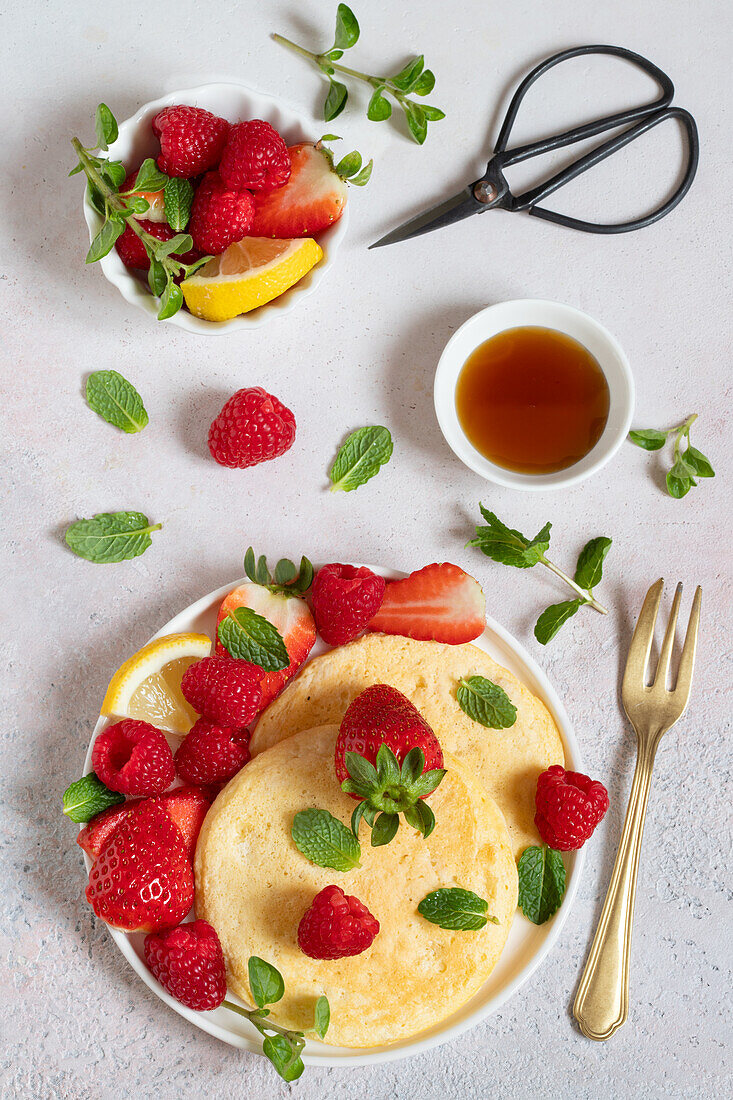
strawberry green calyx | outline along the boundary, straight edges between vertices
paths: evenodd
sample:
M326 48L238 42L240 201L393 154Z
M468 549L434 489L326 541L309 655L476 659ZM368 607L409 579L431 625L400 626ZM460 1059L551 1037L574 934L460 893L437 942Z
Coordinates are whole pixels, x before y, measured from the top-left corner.
M263 555L256 559L253 548L249 546L244 559L244 570L248 579L272 592L294 597L303 597L311 586L314 574L313 565L304 555L301 559L300 566L296 567L294 563L288 559L282 559L277 562L273 575L269 570L266 557Z
M418 746L408 752L401 766L389 746L383 743L376 754L376 767L358 753L346 751L344 761L349 778L341 783L343 792L361 797L351 819L352 830L357 838L361 819L365 819L372 830L371 846L380 846L390 842L398 830L400 813L408 824L425 837L429 836L435 826L435 816L424 799L436 789L444 777L446 769L441 768L424 771L425 755Z

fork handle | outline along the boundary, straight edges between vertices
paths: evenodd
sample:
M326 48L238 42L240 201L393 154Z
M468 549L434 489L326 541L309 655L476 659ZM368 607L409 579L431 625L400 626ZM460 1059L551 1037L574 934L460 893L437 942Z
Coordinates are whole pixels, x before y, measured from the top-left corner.
M575 999L573 1013L584 1035L600 1042L609 1038L621 1027L628 1017L629 968L635 895L644 824L656 749L656 738L649 743L640 745L620 844L599 923Z

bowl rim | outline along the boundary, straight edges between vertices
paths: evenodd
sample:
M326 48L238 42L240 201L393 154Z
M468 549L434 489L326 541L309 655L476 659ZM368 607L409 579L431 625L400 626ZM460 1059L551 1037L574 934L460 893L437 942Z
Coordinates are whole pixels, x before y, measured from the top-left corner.
M504 487L533 492L566 488L584 480L600 470L616 453L627 436L634 413L635 385L629 361L619 342L608 329L589 314L571 305L549 299L525 298L498 302L474 313L454 332L442 351L434 376L434 407L441 432L452 451L467 467L487 480ZM510 470L493 463L479 452L468 439L459 422L455 408L455 388L467 355L456 350L470 329L487 329L472 344L473 349L500 332L519 327L556 327L546 316L554 315L558 331L564 331L586 347L583 337L577 334L577 329L586 328L604 347L604 355L593 352L608 382L610 400L609 415L601 437L585 456L566 469L545 474L529 474ZM523 315L524 320L510 319L504 323L501 318L514 312ZM610 422L614 410L615 423Z
M129 158L132 141L141 124L163 108L178 103L188 103L208 109L200 100L215 93L229 93L251 102L251 106L239 108L254 114L279 113L279 126L296 127L302 136L298 140L316 141L313 120L281 98L258 90L242 81L227 81L219 80L167 93L140 106L135 113L118 124L118 137L109 147L108 156L124 161ZM253 311L222 322L212 322L196 317L182 309L165 322L198 335L226 335L260 327L268 321L288 313L304 298L313 292L334 263L337 251L346 233L350 211L348 201L342 215L336 223L317 237L324 256L304 278L277 298ZM112 250L98 262L106 278L122 295L125 300L148 315L157 324L158 301L143 289L143 281L124 266L116 251ZM91 242L101 228L102 218L89 201L85 187L83 198L83 212Z

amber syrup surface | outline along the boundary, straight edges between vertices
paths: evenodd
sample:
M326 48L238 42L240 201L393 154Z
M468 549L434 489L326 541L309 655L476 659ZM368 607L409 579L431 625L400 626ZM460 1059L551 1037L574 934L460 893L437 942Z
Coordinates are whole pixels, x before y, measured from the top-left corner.
M493 463L514 471L533 474L549 473L567 468L577 462L591 450L602 434L609 412L609 391L606 379L595 357L579 342L563 333L542 327L520 327L501 332L476 348L465 362L458 379L456 390L456 410L463 431L476 449Z

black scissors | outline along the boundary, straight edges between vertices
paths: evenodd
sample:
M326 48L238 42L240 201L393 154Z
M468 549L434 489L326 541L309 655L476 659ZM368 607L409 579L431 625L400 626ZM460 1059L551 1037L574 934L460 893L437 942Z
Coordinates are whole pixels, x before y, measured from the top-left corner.
M565 50L548 58L531 71L518 87L510 104L486 173L455 196L420 214L372 244L371 248L406 240L491 209L522 211L539 218L586 232L601 234L621 233L642 228L662 218L678 205L689 189L696 173L699 156L699 141L695 120L687 110L670 106L674 93L673 83L665 73L644 57L625 48L606 45L588 45ZM684 177L674 193L654 211L632 221L607 224L587 222L537 206L538 202L655 126L670 118L678 119L686 130L688 155ZM547 71L565 60L588 54L605 54L620 57L632 63L652 77L661 89L661 96L655 101L590 122L552 137L511 149L506 147L521 103L529 88ZM633 125L577 160L538 186L517 196L512 193L502 171L507 167L627 124Z

